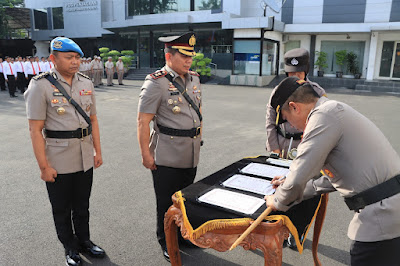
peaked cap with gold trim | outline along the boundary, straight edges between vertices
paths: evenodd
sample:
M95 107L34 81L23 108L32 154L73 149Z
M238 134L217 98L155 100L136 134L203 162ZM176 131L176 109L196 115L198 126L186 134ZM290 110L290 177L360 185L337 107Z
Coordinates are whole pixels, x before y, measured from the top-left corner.
M306 81L299 78L295 76L291 76L286 78L279 83L273 96L271 99L271 105L275 110L277 114L276 125L277 125L282 123L286 121L282 119L281 110L283 105L292 94L300 87L306 84L310 84Z
M191 56L195 56L196 54L194 50L194 47L196 43L196 38L194 33L193 32L189 32L179 36L174 36L160 37L158 40L161 42L165 43L165 47L175 49L179 52L184 55Z

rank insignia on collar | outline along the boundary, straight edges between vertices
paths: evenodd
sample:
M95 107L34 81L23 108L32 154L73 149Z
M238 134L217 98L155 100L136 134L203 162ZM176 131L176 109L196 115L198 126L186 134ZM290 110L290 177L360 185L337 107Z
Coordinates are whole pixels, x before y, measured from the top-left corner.
M334 176L332 172L327 169L324 169L324 172L328 177L333 178Z

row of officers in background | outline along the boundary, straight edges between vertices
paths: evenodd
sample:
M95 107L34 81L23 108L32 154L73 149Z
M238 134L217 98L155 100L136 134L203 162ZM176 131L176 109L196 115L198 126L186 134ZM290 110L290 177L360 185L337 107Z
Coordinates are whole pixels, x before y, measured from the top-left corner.
M29 56L25 57L19 56L15 58L6 56L4 61L0 56L0 90L5 92L7 87L11 98L18 97L16 94L17 89L22 93L24 93L31 79L35 76L42 73L50 71L54 66L53 62L48 58L42 57L40 60L39 57ZM102 80L105 71L107 75L107 85L112 87L113 83L112 81L114 73L116 72L118 76L118 81L119 85L123 85L122 81L125 70L121 57L114 65L110 57L105 64L102 62L101 57L95 55L94 58L81 58L81 63L79 69L80 72L88 76L93 82L95 87L102 85Z
M51 71L49 70L55 66L48 58L42 57L40 61L38 57L33 57L29 56L24 58L20 56L14 58L6 56L5 61L0 57L0 88L2 91L6 91L6 83L7 85L10 97L18 97L15 94L17 87L23 94L30 81L34 76L44 72Z

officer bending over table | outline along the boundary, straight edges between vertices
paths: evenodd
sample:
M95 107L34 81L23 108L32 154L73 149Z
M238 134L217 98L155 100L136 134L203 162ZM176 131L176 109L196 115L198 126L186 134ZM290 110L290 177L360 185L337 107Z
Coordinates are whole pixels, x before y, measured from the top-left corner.
M94 257L104 257L106 252L90 240L89 227L89 200L93 178L93 167L97 168L102 165L102 158L93 84L88 77L78 72L82 51L76 43L68 38L60 37L51 40L51 53L50 57L56 66L49 71L37 76L32 79L25 94L26 108L33 148L41 173L42 180L46 182L47 189L52 209L57 235L65 249L66 265L81 265L81 259L78 251L84 251Z
M297 155L290 167L290 171L281 182L276 176L272 182L277 188L274 195L266 196L267 205L277 210L286 211L296 204L313 196L337 190L343 196L348 207L356 212L348 228L348 236L353 242L350 250L351 260L351 265L399 265L400 259L400 198L400 158L381 131L368 119L346 104L323 97L319 97L309 83L296 77L288 77L279 84L270 104L276 109L280 122L286 120L297 129L304 132L302 140L298 147ZM322 169L326 175L319 178L313 179Z
M195 54L194 47L196 40L194 34L190 32L180 36L160 37L158 41L165 42L165 54L166 64L164 68L146 77L139 97L137 127L138 140L141 152L143 165L152 171L153 181L157 205L157 238L165 258L169 261L164 231L164 215L172 204L171 195L193 183L196 174L201 142L201 96L199 76L196 72L189 71L192 63L192 58ZM150 135L150 124L153 120L153 131Z

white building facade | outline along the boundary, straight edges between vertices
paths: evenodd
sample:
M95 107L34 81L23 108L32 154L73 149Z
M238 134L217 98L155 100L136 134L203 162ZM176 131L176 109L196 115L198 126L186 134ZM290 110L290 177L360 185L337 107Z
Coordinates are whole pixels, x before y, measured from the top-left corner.
M360 72L365 80L400 80L400 0L231 0L64 0L25 0L25 6L31 9L32 39L38 42L47 43L55 36L65 36L78 39L80 44L90 42L86 48L106 46L112 49L125 50L134 50L138 59L137 68L155 68L163 65L162 45L157 40L161 35L182 33L193 30L198 38L196 48L212 59L220 75L229 75L232 84L267 85L277 74L283 74L283 54L290 49L302 47L310 51L313 66L316 59L315 51L327 52L327 65L324 76L333 77L340 67L336 64L335 51L345 50L356 54ZM348 71L344 69L344 77L352 77ZM314 68L309 71L316 75L318 71Z

